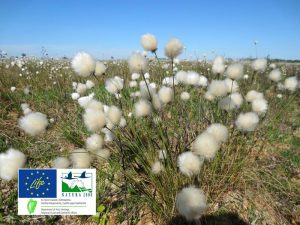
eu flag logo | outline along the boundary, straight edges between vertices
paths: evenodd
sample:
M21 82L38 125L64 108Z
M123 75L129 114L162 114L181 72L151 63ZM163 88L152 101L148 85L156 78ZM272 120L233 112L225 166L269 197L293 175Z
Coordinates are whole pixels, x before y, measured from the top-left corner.
M56 198L57 192L57 188L56 190L57 185L56 170L54 169L19 169L18 189L19 193L19 198Z

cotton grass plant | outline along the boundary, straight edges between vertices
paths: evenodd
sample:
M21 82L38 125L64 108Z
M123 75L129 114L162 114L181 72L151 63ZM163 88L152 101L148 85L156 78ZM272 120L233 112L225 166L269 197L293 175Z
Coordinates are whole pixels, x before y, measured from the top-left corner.
M52 104L37 94L37 87L47 87L47 81L37 82L33 74L26 76L31 77L27 83L24 76L13 81L4 81L8 91L7 99L23 98L16 104L21 114L14 121L16 127L27 140L39 141L52 135L54 129L58 130L64 141L68 143L68 151L53 153L47 163L54 168L83 168L96 167L99 178L98 190L99 198L97 204L115 205L111 196L118 199L120 223L126 220L133 222L140 212L149 210L159 225L167 223L171 218L179 214L189 221L198 221L201 216L214 212L211 205L222 197L229 189L233 189L244 183L244 169L249 162L247 160L255 150L256 138L264 136L266 127L283 115L284 111L272 113L279 93L291 101L298 93L299 82L295 74L288 75L280 68L269 68L267 60L263 59L248 64L244 62L229 62L222 56L217 57L211 64L204 62L181 62L177 59L184 48L180 39L171 39L164 48L167 61L150 60L140 53L133 52L126 63L114 60L107 63L96 61L87 53L77 53L71 62L55 66L45 60L41 65L38 61L33 65L50 80L53 85L48 91L56 96L60 105L52 106L56 111L48 110L47 104ZM6 149L0 156L1 165L7 165L0 168L1 180L15 180L17 168L26 167L26 156L31 160L27 162L29 166L37 156L27 151L27 156L20 151ZM146 34L141 37L141 43L144 50L155 53L159 47L158 42L154 35ZM24 95L21 80L32 87L30 95ZM58 116L61 104L66 104L66 110ZM243 79L247 71L249 78L255 77L253 82L249 79ZM62 78L57 72L45 73L57 70L62 72ZM64 73L64 67L73 68ZM47 121L55 116L53 124ZM9 90L12 86L16 87L13 93ZM22 69L26 63L19 62ZM10 175L5 178L2 174ZM106 186L101 190L100 185ZM17 71L19 66L14 66Z

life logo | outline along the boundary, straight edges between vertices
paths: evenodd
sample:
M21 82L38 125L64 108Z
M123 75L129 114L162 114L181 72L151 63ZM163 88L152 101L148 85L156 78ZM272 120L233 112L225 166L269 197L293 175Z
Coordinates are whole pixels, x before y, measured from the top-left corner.
M66 172L61 173L61 193L62 197L92 197L93 183L93 174L85 171L72 171L65 173Z
M57 194L57 187L56 189L57 181L56 170L54 169L19 169L19 175L18 186L19 198L56 198Z

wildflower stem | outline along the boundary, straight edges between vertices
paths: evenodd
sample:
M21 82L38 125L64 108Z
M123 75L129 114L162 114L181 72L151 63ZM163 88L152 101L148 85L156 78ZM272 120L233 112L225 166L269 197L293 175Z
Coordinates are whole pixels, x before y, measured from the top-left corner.
M150 93L150 91L148 85L148 84L144 75L144 73L145 72L141 71L144 81L146 85L149 96L151 102L152 104L152 97Z
M158 63L160 68L161 68L161 64L156 52L156 51L157 50L153 51L153 55L154 54L156 59Z
M174 60L175 59L171 58L171 72L173 79L173 92L174 96L173 96L175 100L175 80L174 71L173 64Z

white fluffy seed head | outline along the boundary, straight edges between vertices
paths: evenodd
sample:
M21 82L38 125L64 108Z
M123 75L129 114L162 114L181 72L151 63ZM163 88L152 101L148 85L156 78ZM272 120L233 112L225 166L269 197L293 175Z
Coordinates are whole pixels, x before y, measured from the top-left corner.
M201 167L203 163L203 159L202 161L199 156L196 155L192 152L184 152L179 155L177 160L177 164L179 168L180 172L186 176L191 177L194 175L195 175L199 174Z
M80 52L76 54L71 63L72 65L72 67L77 74L78 75L82 77L87 77L91 75L94 72L96 64L95 60L88 54L84 52Z
M159 161L157 161L153 163L152 166L152 173L156 175L160 175L159 174L164 171L164 167L162 163Z
M236 92L240 89L239 88L237 81L229 79L230 78L227 78L224 80L227 86L227 92L230 93Z
M86 149L89 151L94 152L101 149L103 146L104 141L102 137L98 134L92 134L91 136L86 139Z
M252 101L252 111L258 113L256 114L261 115L265 114L268 108L268 104L266 100L263 98L259 98Z
M71 94L71 97L73 100L77 100L80 96L80 94L76 92L75 92Z
M226 97L221 99L218 104L221 109L227 110L231 110L235 109L240 108L243 102L243 98L240 94L236 92L237 93L233 93Z
M114 125L119 125L121 119L122 113L122 111L116 106L110 106L107 114L108 118L112 123Z
M211 124L206 130L206 132L214 136L214 137L218 142L223 143L221 142L226 142L228 138L228 131L227 127L219 123L213 123L215 124Z
M294 77L290 77L285 80L284 84L284 88L290 91L291 92L297 91L296 90L298 87L298 82L300 81L298 81L296 76L292 76Z
M58 157L54 159L52 163L52 168L63 169L68 168L70 165L71 164L68 158L64 157Z
M86 93L87 89L87 88L86 84L80 83L77 84L76 92L80 94L80 95L84 95Z
M139 101L134 104L134 113L136 117L144 117L150 115L152 111L151 105L149 101L142 99L139 100Z
M185 83L187 76L187 72L182 70L181 70L179 71L175 74L175 76L176 80L180 83Z
M141 44L145 51L149 51L154 52L157 50L157 43L158 45L156 37L152 34L149 33L147 34L142 35L141 40Z
M223 80L214 80L209 84L208 88L208 92L212 95L216 97L221 97L226 95L227 93L228 88L226 82Z
M209 132L204 132L198 136L192 144L191 150L196 154L207 159L211 159L215 157L215 155L219 149L220 148L220 144L217 140L213 135L208 133Z
M126 119L122 116L120 121L119 126L123 128L124 127L128 124L127 123Z
M215 98L215 96L211 94L211 93L207 91L204 96L204 98L208 100L209 101L213 101Z
M32 112L24 116L19 119L19 125L21 129L25 131L25 133L30 134L28 135L35 136L43 133L46 131L46 127L49 125L46 115L43 114L39 112Z
M138 85L137 81L133 80L129 82L129 87L134 88L132 87L137 87Z
M140 73L138 72L146 71L147 69L147 61L145 57L142 54L138 53L133 53L129 58L128 60L129 68L131 72L135 72Z
M200 75L198 83L198 86L206 87L208 84L208 80L205 76L201 75Z
M236 63L229 65L227 68L226 72L226 76L231 79L236 80L241 79L243 76L243 65L240 63Z
M100 102L94 99L90 99L92 100L88 101L84 108L87 109L87 108L95 110L103 110L103 104Z
M173 97L173 92L172 88L163 86L159 91L158 94L160 101L164 104L166 104L172 101Z
M93 81L89 80L88 81L87 79L86 84L87 89L90 89L94 87L95 85L95 83Z
M188 71L184 80L183 81L184 84L196 86L200 86L200 76L197 72L193 71Z
M240 106L241 106L243 102L243 98L241 94L237 92L231 94L228 96L232 99L231 100L235 106L236 108L240 108Z
M191 186L184 188L177 194L176 201L176 206L180 214L190 221L199 219L205 212L207 208L206 199L206 197L204 193L201 189L193 187L194 186Z
M32 112L33 111L29 108L26 108L23 112L24 115L26 115Z
M268 76L270 80L275 81L273 82L277 82L280 81L281 77L281 73L279 69L273 69L269 74Z
M256 71L263 72L266 68L267 64L267 60L263 58L262 59L258 59L254 60L252 64L252 68Z
M217 56L214 60L212 67L212 72L216 74L223 74L225 70L224 59L222 56Z
M84 149L75 149L71 155L71 158L73 166L73 168L89 168L91 163L91 158L88 152Z
M29 108L29 104L25 103L23 103L21 104L21 108L24 112L25 109Z
M155 109L159 111L162 107L162 103L163 104L158 95L157 94L153 94L152 97L152 104L154 108Z
M23 153L18 150L11 148L10 148L5 152L0 154L0 178L8 181L13 179L17 179L18 175L18 169L24 167L26 161L26 157Z
M104 65L105 64L99 61L96 62L95 71L95 76L100 76L105 74L107 67Z
M83 116L84 122L88 130L92 132L95 132L99 131L105 126L106 122L105 115L103 111L102 110L98 110L87 108Z
M255 100L255 99L259 99L264 98L264 97L263 93L253 90L250 90L246 95L245 99L246 99L247 102L251 102Z
M132 73L131 78L132 80L136 80L140 78L140 74L138 73Z
M151 96L155 94L156 90L156 88L152 86L147 82L147 85L146 84L144 81L142 81L139 83L140 91L140 96L145 99L150 99L149 93L149 91ZM148 85L148 88L147 86Z
M259 118L257 114L253 112L246 112L248 113L243 113L239 114L239 115L236 121L235 122L236 125L239 130L245 132L249 132L254 131L259 122Z
M176 38L173 38L169 40L165 47L165 55L169 58L173 58L173 59L175 58L182 53L183 47L183 46L180 40Z
M115 78L111 78L107 80L106 79L105 86L106 90L110 93L113 94L115 94L123 89L124 84L124 80L118 76L113 77Z
M180 96L181 100L186 101L188 101L190 98L190 94L187 92L182 92Z

